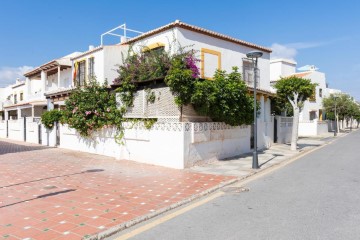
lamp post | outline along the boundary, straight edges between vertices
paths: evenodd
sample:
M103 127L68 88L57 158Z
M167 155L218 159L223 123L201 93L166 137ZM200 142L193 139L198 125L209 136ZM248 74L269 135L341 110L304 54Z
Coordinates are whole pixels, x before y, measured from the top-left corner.
M247 58L251 58L253 62L254 66L254 127L253 131L254 137L254 148L253 155L252 168L254 169L258 169L259 167L258 161L257 146L257 107L256 94L257 82L256 84L257 76L257 72L258 68L257 66L258 62L258 58L260 58L263 54L262 52L258 51L252 51L246 54Z
M338 97L334 96L335 108L334 115L335 113L335 127L334 136L337 136L337 117L336 119L337 114L336 110L337 104L337 100L336 102L337 98Z

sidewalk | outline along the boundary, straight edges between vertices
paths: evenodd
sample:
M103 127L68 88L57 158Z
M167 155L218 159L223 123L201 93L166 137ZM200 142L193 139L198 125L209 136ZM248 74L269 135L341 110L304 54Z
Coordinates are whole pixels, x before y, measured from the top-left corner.
M263 170L272 166L277 165L298 155L309 150L322 145L326 143L335 139L333 133L329 133L322 136L316 137L309 137L299 138L298 143L298 151L290 151L290 144L276 144L272 145L270 149L266 149L262 151L258 151L259 170L252 169L252 163L253 155L254 154L250 153L236 157L226 159L217 161L210 163L197 166L191 168L191 171L200 173L213 174L227 176L232 176L237 177L240 179L245 178L259 171ZM339 133L338 137L342 136L346 133Z
M101 237L176 207L214 190L223 185L235 181L234 177L205 174L172 169L127 161L118 161L108 157L56 148L49 148L27 143L4 140L0 140L0 239L24 239L28 240L77 239L88 238L102 232Z

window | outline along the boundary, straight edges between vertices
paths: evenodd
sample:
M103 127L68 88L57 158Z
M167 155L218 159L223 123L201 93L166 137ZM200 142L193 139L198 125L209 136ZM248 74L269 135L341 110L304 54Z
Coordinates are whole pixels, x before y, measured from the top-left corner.
M86 61L82 61L78 63L76 75L77 82L78 86L83 86L85 83L85 69Z
M316 111L310 111L309 116L309 120L311 121L315 119L316 119Z
M23 101L23 93L21 91L20 96L20 101Z
M221 54L220 52L208 49L202 48L201 51L201 78L212 80L216 70L221 70Z
M246 84L251 87L252 86L254 85L254 70L252 61L246 59L244 60L243 61L243 70L242 77ZM257 86L259 85L260 73L259 68L257 69L256 80Z
M309 97L309 101L313 101L312 102L316 101L316 90L314 87L313 92L313 94Z
M320 87L319 92L319 97L322 97L322 89Z
M88 75L89 79L93 78L95 77L94 70L94 57L92 57L88 59Z
M17 94L15 94L14 97L14 104L17 104Z

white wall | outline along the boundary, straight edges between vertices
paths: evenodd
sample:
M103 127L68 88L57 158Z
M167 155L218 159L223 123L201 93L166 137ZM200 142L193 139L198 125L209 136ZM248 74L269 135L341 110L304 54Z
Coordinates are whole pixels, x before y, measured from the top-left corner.
M26 142L34 143L38 144L39 142L39 131L38 127L40 125L36 122L33 122L32 119L29 119L26 124Z
M280 77L283 77L291 75L295 73L296 71L296 62L290 61L292 60L282 59L274 59L270 60L270 81L275 81L280 79Z
M312 83L315 83L319 85L317 86L316 87L316 94L315 92L316 100L314 101L310 101L308 100L304 102L304 105L299 117L300 121L309 121L310 119L310 111L315 110L316 112L316 116L319 120L319 109L323 109L322 103L324 96L325 98L326 92L326 81L325 74L321 72L316 71L312 71L309 75L304 76L305 79L310 79ZM320 97L319 92L321 88L322 90L322 97Z
M24 119L22 118L17 119L19 120L8 120L8 138L13 140L24 141Z
M115 45L111 46L104 46L104 78L107 79L108 83L111 84L113 83L114 79L118 77L119 75L117 71L115 71L119 68L118 65L121 65L123 60L122 59L122 54L125 58L126 57L128 50L128 46L126 45Z
M306 136L316 136L317 134L317 122L315 121L301 121L300 123L299 121L298 135L299 137Z
M287 117L277 116L275 117L277 120L277 143L290 143L291 141L292 132L293 122L293 117Z
M185 132L185 160L185 167L190 167L199 162L210 160L217 160L236 156L250 151L250 126L244 126L232 127L223 123L210 122L208 123L190 123L190 131Z
M87 152L104 155L112 157L168 167L180 169L191 166L200 161L204 161L212 159L220 159L235 156L250 151L250 126L235 127L231 127L223 123L188 123L180 122L164 123L159 122L154 124L151 130L145 129L141 123L136 124L126 123L125 135L123 139L123 145L116 143L114 137L116 134L116 130L112 128L102 130L96 133L90 138L86 138L82 137L74 130L65 125L60 125L60 147L74 150Z
M7 136L7 127L6 129L7 125L7 122L5 121L0 121L0 138L6 138Z
M55 128L51 129L52 130L47 129L44 125L41 125L41 133L42 145L51 147L55 147L56 145L56 133Z

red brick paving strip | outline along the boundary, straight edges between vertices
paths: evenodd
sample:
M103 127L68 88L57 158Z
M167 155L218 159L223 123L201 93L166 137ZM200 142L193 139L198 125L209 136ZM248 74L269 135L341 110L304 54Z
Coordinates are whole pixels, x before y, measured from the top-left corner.
M178 170L121 160L117 161L112 158L96 155L55 148L49 148L18 142L0 140L0 239L80 239L109 229L145 215L150 214L170 206L234 178L230 177L193 173L182 170Z

